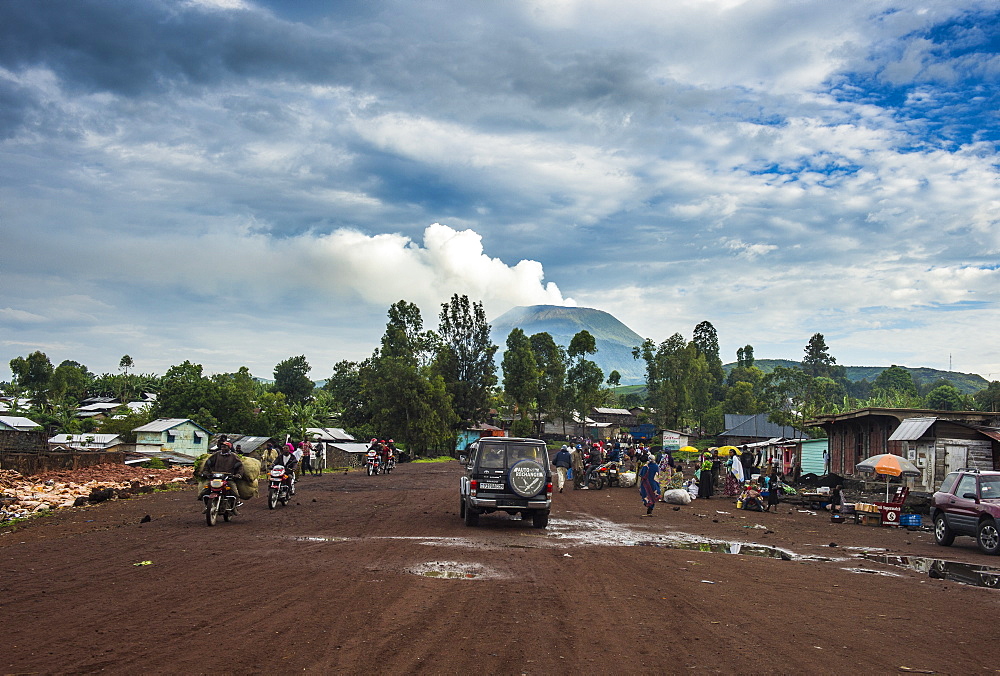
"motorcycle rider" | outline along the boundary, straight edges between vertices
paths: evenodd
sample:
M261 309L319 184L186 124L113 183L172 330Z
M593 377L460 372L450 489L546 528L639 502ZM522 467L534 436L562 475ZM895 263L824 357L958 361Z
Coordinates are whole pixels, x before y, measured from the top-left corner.
M387 443L388 451L389 453L388 457L394 464L397 456L397 450L393 441L395 440L389 439Z
M279 453L272 467L277 466L283 466L289 475L290 487L290 492L293 496L295 493L296 475L294 470L297 465L298 461L295 453L286 445Z
M379 448L379 455L381 464L383 468L388 466L388 461L390 452L388 446L385 441L380 441Z
M373 438L369 447L366 454L366 463L371 462L377 462L379 455L380 445L377 439Z
M219 440L217 450L206 459L201 468L201 477L208 480L213 473L226 473L234 480L241 478L244 472L243 463L235 452L226 435L222 435ZM199 500L208 492L207 484L206 487L198 497ZM243 505L237 494L237 508Z

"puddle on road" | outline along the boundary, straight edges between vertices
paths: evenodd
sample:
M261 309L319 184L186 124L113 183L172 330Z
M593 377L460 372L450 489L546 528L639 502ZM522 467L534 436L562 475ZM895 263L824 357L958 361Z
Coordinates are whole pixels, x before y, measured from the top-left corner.
M992 588L1000 588L1000 568L982 565L922 557L916 557L893 555L879 555L870 553L860 555L863 559L927 574L930 578L948 580L974 586Z
M497 570L484 565L475 563L465 563L450 561L434 561L420 564L407 568L406 572L416 575L436 579L480 580L485 579L498 579L502 577Z
M749 556L796 562L845 562L862 560L926 574L930 577L981 587L1000 588L1000 568L927 558L892 555L880 550L850 547L841 548L842 556L803 555L783 548L758 544L714 539L681 532L657 533L586 515L574 518L550 519L548 529L544 531L531 529L524 532L508 530L490 532L486 526L467 537L408 536L376 536L370 539L403 540L431 547L449 547L493 551L509 549L531 549L597 546L639 546ZM432 562L407 570L413 574L444 579L477 579L497 576L497 572L475 564L454 564L450 562ZM334 536L292 536L293 540L309 542L342 542L360 539ZM860 566L843 568L849 572L901 577L899 573Z

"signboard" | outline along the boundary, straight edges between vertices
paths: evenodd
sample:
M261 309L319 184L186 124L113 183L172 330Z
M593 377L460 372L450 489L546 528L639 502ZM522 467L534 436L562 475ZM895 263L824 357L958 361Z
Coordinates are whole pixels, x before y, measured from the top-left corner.
M887 525L896 526L900 525L901 505L890 505L883 503L878 504L881 517L881 525Z
M681 446L681 437L680 433L668 431L663 431L663 441L662 443L664 451L674 452L679 450Z

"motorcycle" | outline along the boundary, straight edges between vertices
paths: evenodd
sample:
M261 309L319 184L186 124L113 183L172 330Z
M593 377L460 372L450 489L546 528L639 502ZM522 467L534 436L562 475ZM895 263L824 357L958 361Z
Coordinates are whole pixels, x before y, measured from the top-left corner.
M279 502L284 506L287 506L291 496L292 487L291 482L291 474L282 465L275 465L269 473L268 508L274 510Z
M394 456L389 456L384 466L383 470L385 474L389 474L395 467L396 463Z
M223 473L212 473L203 498L205 505L206 522L208 526L215 526L220 512L227 523L236 514L239 503L238 496L235 492L235 487L230 484L234 480L231 475Z
M589 489L598 490L603 490L605 483L605 479L600 470L604 466L593 463L587 467L584 482L584 487Z
M381 465L379 457L376 455L370 455L366 457L366 471L368 476L378 475L381 471Z
M598 470L605 483L608 487L617 486L621 485L619 476L620 474L620 467L618 463L614 462L608 462L601 465Z

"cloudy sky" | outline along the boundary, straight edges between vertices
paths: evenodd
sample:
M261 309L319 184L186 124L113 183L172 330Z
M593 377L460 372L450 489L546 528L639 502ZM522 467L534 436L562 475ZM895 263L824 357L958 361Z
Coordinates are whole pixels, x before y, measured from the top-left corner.
M336 2L4 0L0 5L0 379L9 378L8 360L41 348L54 363L73 358L96 372L113 372L126 352L141 372L159 373L188 358L217 373L245 366L264 377L285 357L306 354L316 378L326 377L337 360L365 358L379 342L388 306L401 298L418 304L433 328L440 305L456 292L483 301L490 319L517 305L561 304L600 308L656 342L708 320L717 328L725 362L750 343L758 358L800 358L811 334L821 331L839 364L929 366L1000 378L1000 155L1000 6L993 0L613 0L507 0L503 2L340 0Z

